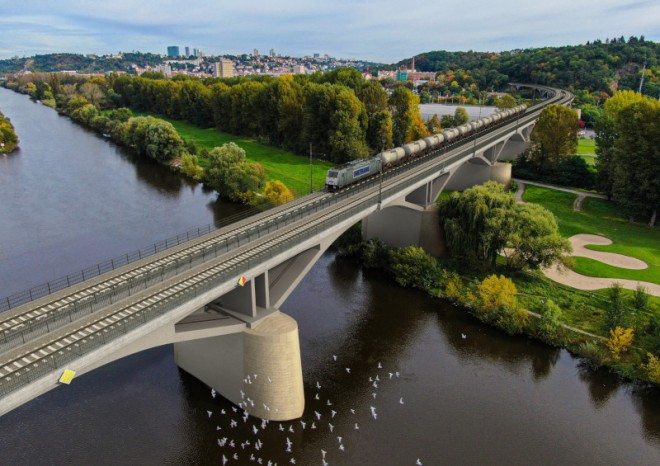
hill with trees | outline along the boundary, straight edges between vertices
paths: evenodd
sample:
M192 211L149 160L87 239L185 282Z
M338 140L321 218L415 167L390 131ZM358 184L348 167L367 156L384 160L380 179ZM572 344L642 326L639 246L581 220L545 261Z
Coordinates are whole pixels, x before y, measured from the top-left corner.
M148 53L133 52L110 56L85 55L66 53L45 54L28 57L0 60L0 73L14 73L24 70L35 72L56 72L73 70L83 73L90 73L116 71L129 71L134 64L141 67L158 65L164 62L159 55Z
M633 36L627 39L623 37L613 39L599 40L576 46L534 48L496 53L471 51L463 52L433 51L415 55L415 66L418 71L431 71L437 73L438 89L444 92L460 93L478 90L499 90L510 82L534 83L587 92L602 100L617 90L638 90L641 79L644 74L643 94L660 98L660 44ZM411 66L410 58L382 69L395 69L404 65ZM578 93L578 104L582 96Z

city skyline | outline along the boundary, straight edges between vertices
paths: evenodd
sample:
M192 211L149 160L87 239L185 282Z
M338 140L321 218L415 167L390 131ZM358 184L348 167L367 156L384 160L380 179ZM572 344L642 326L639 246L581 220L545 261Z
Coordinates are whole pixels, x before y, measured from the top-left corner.
M266 51L272 48L283 55L304 56L320 53L336 57L391 63L431 50L499 51L549 46L575 45L598 39L644 35L646 39L656 41L660 38L660 4L649 0L584 0L577 9L574 2L566 0L518 7L519 3L506 0L497 3L477 0L467 9L448 3L427 5L417 4L404 6L392 0L365 0L342 2L287 0L273 4L260 0L247 4L191 0L185 3L163 0L135 6L124 0L117 0L109 4L85 2L81 0L62 0L55 9L50 1L36 0L10 6L0 18L0 59L58 52L109 54L134 50L165 54L168 45L176 44L200 49L211 55L239 55L255 49Z

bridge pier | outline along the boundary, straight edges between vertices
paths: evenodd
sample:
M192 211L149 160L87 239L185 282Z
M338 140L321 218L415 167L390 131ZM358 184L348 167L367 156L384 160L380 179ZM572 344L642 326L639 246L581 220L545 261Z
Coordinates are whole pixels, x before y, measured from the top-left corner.
M297 321L282 312L274 312L241 333L175 343L174 348L175 359L178 366L214 389L233 403L242 405L250 415L269 420L290 420L302 417L305 405Z

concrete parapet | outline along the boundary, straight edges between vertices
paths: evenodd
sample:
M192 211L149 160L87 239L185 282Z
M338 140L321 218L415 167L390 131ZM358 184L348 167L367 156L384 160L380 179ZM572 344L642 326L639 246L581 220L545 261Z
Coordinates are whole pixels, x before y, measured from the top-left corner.
M270 420L289 420L302 417L305 405L299 339L297 322L289 316L279 312L263 319L257 324L244 332L244 369L248 382L244 384L245 396L255 401L254 407L248 407L248 411L251 415Z

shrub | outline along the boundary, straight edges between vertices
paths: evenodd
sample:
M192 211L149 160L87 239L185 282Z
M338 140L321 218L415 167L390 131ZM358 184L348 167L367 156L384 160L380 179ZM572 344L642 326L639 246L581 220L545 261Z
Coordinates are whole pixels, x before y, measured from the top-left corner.
M633 339L633 328L624 329L618 325L616 328L610 330L610 338L605 342L611 352L614 359L619 361L621 353L628 351Z
M576 350L577 354L582 357L585 358L588 365L594 368L604 365L607 359L607 356L603 348L595 342L585 342L580 344Z
M491 275L483 280L478 286L478 292L480 300L480 312L485 313L498 312L507 309L516 309L518 306L517 300L515 296L517 291L514 283L509 279L503 276Z
M550 340L557 335L558 330L561 328L560 322L561 316L561 309L551 300L546 300L541 310L541 317L537 320L536 329L538 336L546 340Z
M389 248L383 241L378 238L372 238L363 245L362 252L362 263L365 268L386 268L388 264L389 252Z
M656 383L660 383L660 359L651 353L647 353L648 362L642 366L648 377L651 381Z
M404 287L411 286L429 291L438 283L440 276L440 270L436 260L425 252L421 247L412 245L401 248L390 250L389 259L389 268L395 279L398 284Z

